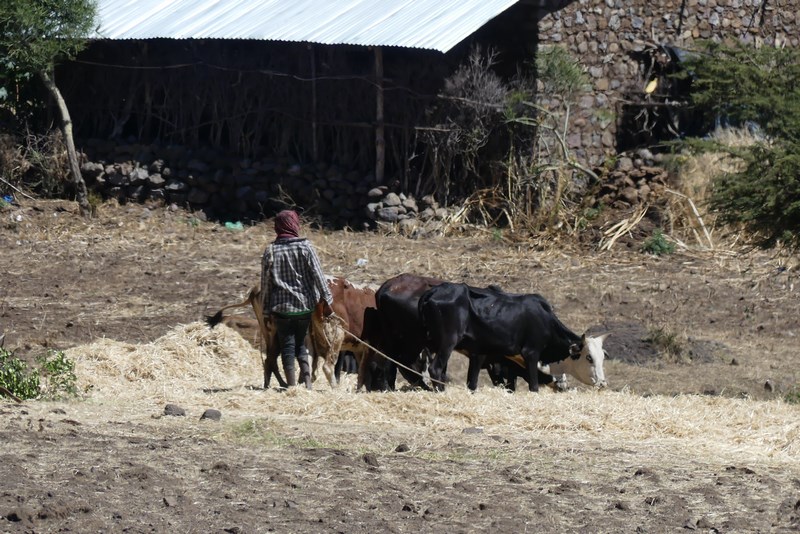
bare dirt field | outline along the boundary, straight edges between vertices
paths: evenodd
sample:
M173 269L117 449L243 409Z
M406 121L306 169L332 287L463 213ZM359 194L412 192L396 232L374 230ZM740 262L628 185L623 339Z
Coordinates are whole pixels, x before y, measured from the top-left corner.
M466 392L466 358L454 354L450 372L454 381L446 392L355 393L352 376L332 390L321 375L312 391L262 389L259 352L230 328L206 329L203 316L240 299L258 279L260 253L273 235L269 222L234 231L175 209L103 205L93 220L80 219L73 203L32 202L0 209L0 329L6 348L27 359L48 348L61 349L75 362L82 398L60 402L0 400L0 532L678 532L795 532L800 530L800 405L783 401L797 389L800 346L800 278L795 257L723 248L713 251L684 250L661 258L643 254L622 240L608 252L586 245L516 239L494 232L476 230L470 235L417 239L374 233L306 229L328 273L375 285L403 271L480 285L497 284L512 292L540 292L552 303L562 321L577 332L608 332L607 391L576 386L568 392L508 393L483 385L474 395ZM185 409L185 416L164 415L168 403ZM220 421L200 418L209 407L221 411Z

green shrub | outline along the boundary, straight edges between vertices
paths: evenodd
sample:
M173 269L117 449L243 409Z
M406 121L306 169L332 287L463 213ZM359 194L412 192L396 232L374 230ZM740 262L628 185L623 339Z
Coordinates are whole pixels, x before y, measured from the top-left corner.
M31 368L22 360L6 349L0 348L0 385L7 389L13 395L21 399L33 399L38 398L53 400L77 396L77 378L74 372L74 362L68 359L62 351L49 350L36 358L36 367Z
M7 389L13 395L21 399L31 399L39 396L40 380L38 369L29 369L25 362L15 357L12 352L7 351L6 349L0 348L0 385Z
M764 248L784 244L794 249L800 249L800 126L800 91L797 81L800 76L800 49L766 47L756 48L742 44L727 46L716 43L705 43L702 50L685 63L684 75L691 78L691 100L695 116L701 118L707 130L720 121L752 129L758 142L742 147L729 147L708 139L687 140L686 146L695 150L725 153L742 162L743 166L714 180L709 206L720 215L721 221L746 230L751 241Z
M53 400L69 397L73 397L77 396L77 386L76 388L77 377L74 372L75 364L65 356L64 352L49 350L47 353L37 358L40 376L45 382L41 389L42 397Z
M800 404L800 385L795 385L784 397L784 401L790 404Z
M651 237L647 238L642 245L642 251L648 253L658 256L666 254L672 254L675 249L674 243L668 241L660 229L656 229Z
M679 335L665 327L654 327L649 329L648 335L642 340L649 343L657 349L661 355L672 361L679 362L685 360L684 356L685 344Z

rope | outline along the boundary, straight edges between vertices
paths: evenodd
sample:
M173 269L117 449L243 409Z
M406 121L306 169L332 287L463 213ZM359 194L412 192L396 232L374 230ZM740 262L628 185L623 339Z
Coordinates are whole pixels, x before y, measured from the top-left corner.
M344 327L345 322L343 318L342 318L334 313L327 317L326 316L326 321L331 319L338 320L340 324L339 327L347 334L348 334L358 342L396 365L405 369L416 375L417 375L424 379L425 378L423 374L401 363L387 355L378 349L357 336ZM445 382L434 379L429 376L428 378L433 382L446 386Z

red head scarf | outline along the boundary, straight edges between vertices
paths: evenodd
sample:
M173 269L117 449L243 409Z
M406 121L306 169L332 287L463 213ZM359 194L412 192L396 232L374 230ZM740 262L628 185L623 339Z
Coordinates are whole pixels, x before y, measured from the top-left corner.
M299 237L300 225L299 215L294 210L283 210L276 215L274 222L277 239L286 238L295 238Z

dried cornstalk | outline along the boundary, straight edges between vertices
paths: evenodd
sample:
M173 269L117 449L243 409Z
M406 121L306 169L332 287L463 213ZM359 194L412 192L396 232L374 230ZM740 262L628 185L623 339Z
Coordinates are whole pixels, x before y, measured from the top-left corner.
M683 198L687 201L703 232L707 241L708 241L708 246L710 249L714 249L714 244L711 238L711 236L704 223L700 214L691 198L686 195L676 191L667 188L666 190L667 192Z
M649 206L645 204L638 212L634 212L633 216L623 219L604 232L604 236L601 240L599 248L602 250L610 250L615 242L617 240L637 226L646 213Z

